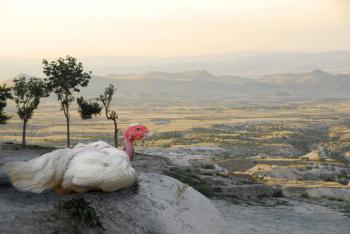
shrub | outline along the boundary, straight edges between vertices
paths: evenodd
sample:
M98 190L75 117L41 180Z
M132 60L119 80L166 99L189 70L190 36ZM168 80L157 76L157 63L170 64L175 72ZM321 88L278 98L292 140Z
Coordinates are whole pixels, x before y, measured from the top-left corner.
M77 103L79 107L78 106L78 111L82 119L91 119L93 115L98 115L101 113L102 107L98 102L94 102L85 100L83 97L81 97L77 99Z
M94 227L99 227L103 228L99 219L99 216L93 207L91 207L89 202L88 202L83 198L76 198L67 201L59 205L58 208L59 212L67 215L69 220L71 220L73 224L78 225L84 225Z
M316 125L314 126L309 126L305 128L302 128L295 130L293 134L287 138L286 139L287 143L291 145L302 152L306 154L312 150L313 145L328 141L329 137L328 131L330 127L326 125Z

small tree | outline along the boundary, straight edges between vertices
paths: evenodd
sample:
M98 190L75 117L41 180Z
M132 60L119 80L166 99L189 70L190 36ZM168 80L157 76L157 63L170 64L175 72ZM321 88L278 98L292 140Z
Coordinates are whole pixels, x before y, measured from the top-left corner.
M14 80L13 94L17 109L17 113L19 117L23 122L22 129L22 146L25 147L26 143L26 131L27 123L32 117L34 110L38 107L41 98L49 96L45 83L40 79L32 77L27 80L25 77L23 77Z
M117 121L118 117L117 113L113 110L110 110L110 105L114 94L116 90L112 84L108 84L110 85L106 88L105 89L104 93L97 99L100 101L101 101L105 110L105 115L108 120L112 120L114 124L114 135L115 147L118 148L118 131L119 133L118 125Z
M69 110L71 102L73 102L75 92L80 92L80 87L86 87L89 83L91 71L87 73L83 71L83 66L81 62L77 62L76 58L72 57L68 55L66 58L60 58L56 61L48 62L47 60L43 60L43 71L46 76L47 85L49 90L54 92L57 96L57 98L60 103L61 110L63 111L66 119L67 137L67 147L70 147L70 115Z
M0 124L6 124L6 122L10 117L5 114L4 111L5 106L6 108L7 103L7 99L11 99L12 97L11 93L11 89L7 87L5 86L7 85L3 85L1 86L0 87Z
M93 115L95 116L100 114L102 109L102 107L97 101L95 102L90 101L86 100L82 97L78 98L77 97L77 101L78 107L79 105L78 111L80 115L83 120L90 119L91 119Z

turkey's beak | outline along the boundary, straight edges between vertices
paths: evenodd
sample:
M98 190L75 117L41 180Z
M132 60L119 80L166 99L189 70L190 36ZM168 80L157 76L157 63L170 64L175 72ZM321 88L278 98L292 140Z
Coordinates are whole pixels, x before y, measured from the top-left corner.
M152 137L152 133L148 131L148 132L145 133L144 138L147 139L151 138Z

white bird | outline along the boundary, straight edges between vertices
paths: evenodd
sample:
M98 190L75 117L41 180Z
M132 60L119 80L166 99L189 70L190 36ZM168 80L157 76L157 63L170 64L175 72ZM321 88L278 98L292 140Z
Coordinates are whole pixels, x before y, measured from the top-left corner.
M5 169L14 187L22 191L27 191L35 193L40 193L48 189L52 189L56 192L61 194L73 192L83 193L90 191L94 191L113 192L130 186L135 182L136 178L135 171L132 167L130 162L134 157L134 151L133 142L140 139L149 134L148 129L142 125L129 126L124 135L125 151L116 148L102 141L93 142L85 145L80 143L71 149L59 149L45 154L37 158L24 162L13 162L5 165Z

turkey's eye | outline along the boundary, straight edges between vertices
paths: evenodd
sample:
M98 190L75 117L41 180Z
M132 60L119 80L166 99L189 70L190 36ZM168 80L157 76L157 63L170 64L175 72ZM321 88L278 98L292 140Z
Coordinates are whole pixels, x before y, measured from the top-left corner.
M141 128L136 128L137 131L141 130L139 129Z

